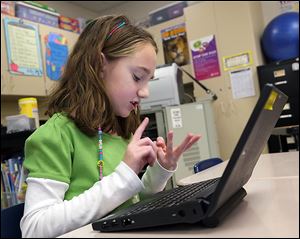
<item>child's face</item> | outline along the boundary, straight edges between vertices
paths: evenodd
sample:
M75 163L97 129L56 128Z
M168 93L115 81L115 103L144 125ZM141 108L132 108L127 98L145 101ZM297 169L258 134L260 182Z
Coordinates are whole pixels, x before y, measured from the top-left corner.
M149 44L145 44L138 47L136 51L133 55L119 59L115 61L107 62L104 68L104 83L113 108L116 115L122 117L128 117L131 111L137 107L141 99L149 96L148 83L151 78L153 78L154 72L156 65L156 53L154 47Z

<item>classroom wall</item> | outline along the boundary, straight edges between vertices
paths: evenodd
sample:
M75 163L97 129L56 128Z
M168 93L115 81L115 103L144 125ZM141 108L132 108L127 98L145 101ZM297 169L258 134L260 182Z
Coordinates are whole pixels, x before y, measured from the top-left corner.
M221 157L225 159L229 158L251 113L254 106L259 96L259 88L256 70L256 66L263 64L263 61L260 48L259 38L264 26L262 16L262 11L260 2L235 2L205 1L185 8L184 12L184 16L147 28L154 36L159 48L158 59L158 64L164 64L163 50L160 30L185 22L187 34L188 42L209 35L215 35L217 44L218 57L220 66L221 74L220 76L201 81L200 82L217 94L218 100L212 103L214 112ZM232 95L232 91L229 73L224 71L222 61L222 57L232 55L250 50L253 58L253 63L250 67L255 90L255 96L239 99L234 99ZM207 97L205 91L194 82L194 94L198 101ZM193 63L184 66L185 70L194 75ZM184 82L193 82L193 81L184 74ZM192 60L191 51L189 52Z
M192 5L190 0L189 2L190 6L186 8L184 16L150 27L147 30L151 32L157 42L159 50L158 55L158 64L164 64L163 50L160 30L185 22L187 29L187 36L189 41L199 37L211 34L215 34L217 38L217 45L219 57L219 61L222 65L222 57L231 55L248 50L252 51L253 63L250 67L255 89L255 96L244 98L239 100L233 99L229 73L224 71L221 64L221 76L201 82L218 94L219 99L213 104L219 141L221 157L225 159L229 158L234 148L259 96L259 87L256 67L265 63L261 52L260 41L261 34L266 26L273 18L287 10L288 7L285 2L273 1L240 1L236 2L226 1L194 1ZM197 99L201 100L205 95L204 91L198 85L194 83L194 93ZM183 67L194 76L193 66L190 63ZM292 3L292 10L299 11L296 3ZM185 74L183 78L184 82L192 82ZM131 10L133 15L140 11ZM262 153L268 153L267 146ZM134 5L129 9L135 9Z
M299 1L261 1L262 8L263 14L264 26L265 26L275 17L281 14L286 11L294 11L299 12Z

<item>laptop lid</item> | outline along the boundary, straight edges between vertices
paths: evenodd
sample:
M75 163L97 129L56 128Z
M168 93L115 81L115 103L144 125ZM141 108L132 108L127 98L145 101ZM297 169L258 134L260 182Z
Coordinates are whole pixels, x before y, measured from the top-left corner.
M220 180L212 197L212 199L206 215L208 217L213 215L226 201L246 184L251 176L258 159L264 148L286 103L288 98L286 95L271 84L266 84L261 92L260 98L258 100L246 125L234 150Z

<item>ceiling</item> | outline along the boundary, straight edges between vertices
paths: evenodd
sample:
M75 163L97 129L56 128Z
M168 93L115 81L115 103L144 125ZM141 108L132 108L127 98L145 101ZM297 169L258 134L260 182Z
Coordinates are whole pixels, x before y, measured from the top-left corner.
M128 1L67 1L73 4L81 7L94 12L100 13L108 9L110 9L116 6L120 6L120 5L125 3Z

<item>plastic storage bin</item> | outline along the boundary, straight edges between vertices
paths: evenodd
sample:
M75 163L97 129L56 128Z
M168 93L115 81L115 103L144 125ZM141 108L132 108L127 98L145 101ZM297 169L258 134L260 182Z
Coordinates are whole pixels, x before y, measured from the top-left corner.
M31 131L35 129L36 128L35 124L35 120L34 118L30 118L25 115L14 115L12 116L8 116L6 117L7 125L7 132L8 134L11 133L23 131L29 130Z

